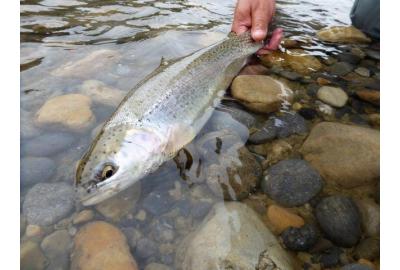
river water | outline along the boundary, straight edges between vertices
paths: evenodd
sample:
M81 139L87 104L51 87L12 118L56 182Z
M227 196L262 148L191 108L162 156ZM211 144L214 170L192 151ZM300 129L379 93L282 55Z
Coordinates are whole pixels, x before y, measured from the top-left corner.
M108 118L115 109L117 102L112 103L93 101L91 107L95 120L80 130L39 126L35 124L37 113L46 101L57 96L76 93L83 93L88 85L99 85L113 89L122 95L158 66L161 58L172 59L181 57L222 39L230 30L234 5L232 0L213 1L209 0L165 1L141 0L121 1L99 0L21 0L20 50L21 86L21 206L25 203L26 197L35 185L42 183L51 183L73 185L76 163L89 145L96 128ZM173 161L169 162L153 175L147 178L128 195L121 195L107 206L86 208L76 203L60 215L40 224L40 231L29 235L28 229L36 228L29 225L36 217L26 219L26 209L21 208L21 235L22 243L29 241L39 244L46 258L45 262L31 262L40 265L36 269L69 269L71 265L72 243L76 234L87 221L73 222L73 218L83 210L91 210L88 220L104 220L120 229L127 236L131 253L142 270L153 261L175 269L176 250L184 237L197 228L211 207L222 198L211 192L204 179L205 172L199 174L201 163L212 164L213 152L198 153L193 143L179 155L178 162L184 169L178 168ZM350 24L349 14L352 6L352 0L303 0L277 1L277 10L273 26L283 27L286 37L299 41L302 49L322 60L340 54L348 46L324 44L315 38L316 31L328 26ZM223 127L230 126L241 138L242 142L247 140L249 129L233 119L226 108L220 110L202 133L218 132ZM362 103L355 109L353 104L349 118L332 121L354 123L369 126L367 113L379 114L379 109ZM66 248L57 251L56 246L43 244L45 238L60 229L68 232ZM33 203L29 208L42 207L37 216L46 219L46 203L58 202L56 197L43 202ZM264 207L272 202L260 195L262 191L258 188L250 195ZM269 117L249 112L256 122L255 126L259 126ZM260 163L264 158L256 149L249 147ZM371 191L367 188L364 194L356 193L358 199ZM196 138L207 147L207 139ZM335 191L351 196L351 191ZM305 87L295 83L292 87ZM191 159L189 168L187 159Z

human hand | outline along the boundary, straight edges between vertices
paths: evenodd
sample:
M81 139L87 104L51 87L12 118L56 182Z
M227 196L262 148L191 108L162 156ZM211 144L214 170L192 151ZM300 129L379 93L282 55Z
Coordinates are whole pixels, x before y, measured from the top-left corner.
M265 39L267 35L268 29L268 25L272 19L275 12L275 0L238 0L236 5L232 27L232 31L238 34L251 30L252 38L256 41L261 41ZM283 37L283 30L280 28L278 28L273 31L272 36L268 44L264 47L258 51L258 54L265 54L272 50L276 50L278 47Z

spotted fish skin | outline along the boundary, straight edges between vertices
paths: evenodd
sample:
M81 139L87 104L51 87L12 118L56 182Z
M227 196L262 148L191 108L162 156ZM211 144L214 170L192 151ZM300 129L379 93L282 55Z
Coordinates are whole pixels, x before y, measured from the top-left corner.
M110 118L104 125L87 152L78 164L76 176L76 186L79 197L84 205L88 205L100 202L116 194L158 168L163 163L174 156L176 152L192 140L210 117L214 108L218 103L225 90L243 66L248 56L254 53L261 48L263 44L254 42L251 38L250 32L240 35L230 34L224 39L217 43L193 53L169 65L162 65L130 91Z

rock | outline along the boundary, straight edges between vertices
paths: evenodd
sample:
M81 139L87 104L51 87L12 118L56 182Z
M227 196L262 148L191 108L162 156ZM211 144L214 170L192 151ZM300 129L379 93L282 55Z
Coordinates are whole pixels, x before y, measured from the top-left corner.
M275 201L284 206L290 207L302 205L310 200L319 193L323 186L322 180L318 172L310 166L308 162L300 159L292 159L288 160L283 160L272 166L267 170L261 184L262 190Z
M355 69L354 72L361 76L366 77L370 77L370 72L367 68L363 67L359 67Z
M72 240L67 230L58 230L49 235L42 240L41 247L50 262L48 269L65 269L65 270L69 269L69 257L70 251L72 247Z
M318 115L317 111L315 109L309 108L301 108L298 112L298 114L307 120L311 120L317 117Z
M26 228L25 235L28 238L35 238L39 239L43 237L45 233L43 230L43 228L37 225L29 224L28 224Z
M294 134L303 134L307 133L308 129L306 122L303 117L298 114L294 112L286 112L279 116L273 116L268 119L262 126L259 130L251 134L249 138L249 142L253 144L262 144L272 140L276 138L285 138L290 136Z
M356 94L360 99L368 102L378 106L380 105L380 91L364 89L365 90L360 90L356 91Z
M337 55L338 60L342 62L346 62L351 64L354 65L356 65L363 59L358 56L359 55L354 55L353 53L349 52L343 52Z
M343 253L343 250L335 246L332 247L322 252L323 253L318 254L319 256L318 260L320 263L322 269L329 269L334 267L340 264L341 262L341 257Z
M130 253L126 238L120 230L112 225L101 221L96 221L87 224L79 230L74 239L74 248L71 260L71 270L85 269L86 270L106 270L110 269L117 270L135 270L139 269L134 259Z
M313 247L317 242L319 238L319 234L317 228L311 224L307 224L299 228L295 228L291 227L282 232L281 237L285 246L289 249L295 251L307 251Z
M374 113L376 114L369 114L368 116L368 120L369 124L373 127L379 128L380 126L380 114Z
M27 157L21 159L21 167L20 171L21 187L24 188L24 187L36 184L40 182L46 182L54 175L56 166L55 162L51 159L38 157Z
M157 249L157 245L155 242L148 238L142 238L137 242L136 249L136 254L141 258L148 258L155 255L157 253L158 247Z
M265 251L264 255L271 263L274 268L270 269L280 269L291 270L295 268L291 257L282 249L274 235L266 228L252 209L241 203L233 202L228 203L219 203L215 205L213 209L196 231L187 236L183 241L178 248L175 259L175 268L179 270L183 269L187 270L230 269L241 269L245 270L255 269L259 259L259 255Z
M341 88L328 86L323 86L318 90L317 95L318 99L319 99L326 103L335 107L342 107L347 103L348 97L346 93Z
M233 82L231 88L232 96L240 101L245 106L252 111L260 113L268 113L278 111L281 107L284 104L291 101L292 97L292 91L281 82L274 79L272 77L260 75L242 75L236 77Z
M347 247L352 247L359 241L361 234L361 220L358 208L351 198L343 196L332 196L325 198L319 202L315 209L315 215L323 231L331 241L340 246Z
M365 51L366 55L370 58L376 60L378 60L379 62L380 58L380 51L373 50L369 49L368 49L366 50Z
M338 62L329 67L331 73L338 76L344 76L353 71L354 67L354 66L346 62Z
M173 269L168 266L163 264L155 263L151 263L145 266L144 270L171 270Z
M49 157L61 152L71 147L75 143L75 138L71 134L65 133L46 133L29 141L21 146L21 152L25 155L40 157Z
M328 42L339 43L368 43L372 41L362 32L353 26L333 26L335 27L331 27L323 29L317 32L317 36L320 40Z
M262 170L261 166L253 155L244 147L238 148L234 146L225 153L220 156L219 160L219 164L213 164L208 167L206 174L206 181L208 186L217 197L222 197L226 200L241 200L247 197L251 191L253 191L258 184L262 174Z
M374 270L374 269L366 265L361 264L357 263L354 263L346 265L339 269L342 270Z
M287 159L292 153L293 149L291 145L285 141L283 140L276 140L270 143L270 147L267 152L267 159L266 161L268 165L271 165L276 163L284 159Z
M322 102L318 100L315 101L315 105L317 108L317 110L319 113L328 117L332 117L335 113L335 109L334 109L329 105Z
M380 153L380 138L379 131L373 129L356 126L346 125L338 123L322 122L315 126L300 150L304 158L316 169L317 169L325 181L330 184L337 184L345 188L349 188L375 182L379 179L380 171L379 159Z
M269 70L265 67L262 65L258 64L256 65L248 65L246 66L240 71L239 76L242 75L267 75L269 72Z
M135 250L136 247L139 240L143 237L140 231L133 227L123 227L125 228L121 228L122 232L124 233L127 238L127 240L131 250Z
M91 100L86 96L79 94L66 94L68 95L57 96L46 101L36 114L35 123L40 126L46 125L48 126L52 125L59 126L75 131L79 132L88 130L95 122L95 117L90 108L91 106Z
M215 110L210 119L207 125L208 126L210 126L211 131L220 131L224 130L229 131L230 134L233 134L239 136L243 142L246 142L249 135L249 132L247 126L238 121L232 116L230 115L229 111L223 112L225 111Z
M196 202L192 204L191 211L192 216L195 218L202 218L208 213L212 206L212 203L208 201L196 201Z
M126 93L118 89L113 88L107 85L100 81L94 80L85 80L82 85L80 92L85 95L91 98L93 102L113 107L117 107L122 100L126 95Z
M115 222L120 221L122 217L133 211L140 196L141 192L141 186L139 181L132 186L127 189L108 199L100 203L95 206L96 210L102 214L105 217Z
M111 66L119 60L121 56L117 51L106 49L101 49L92 52L86 56L78 60L74 61L70 61L66 63L54 70L51 74L55 76L66 77L90 77L101 71L104 72L104 69Z
M289 80L295 81L301 79L302 77L302 75L301 75L296 72L284 70L280 72L279 75Z
M255 125L256 121L255 117L251 114L245 111L238 108L225 106L227 107L218 108L220 110L227 113L231 115L231 117L246 127L249 128L253 127Z
M271 53L260 57L262 63L269 67L289 68L298 73L302 75L308 75L316 71L320 70L323 66L318 59L314 56L310 55L305 51L301 49L293 49L291 50L287 50L285 53L280 51L274 51Z
M284 38L281 42L281 44L284 48L289 49L298 48L300 45L298 41L296 40L295 40L288 38Z
M29 139L37 136L40 135L41 131L34 126L33 123L33 118L30 113L22 109L20 111L20 134L22 139Z
M80 212L73 218L72 223L75 225L85 223L93 219L94 217L94 212L91 210L83 210Z
M23 242L20 247L20 269L23 270L44 270L48 263L45 256L44 255L39 246L37 243L30 241L26 241L28 242Z
M175 200L168 192L168 190L159 188L151 192L143 199L142 204L143 207L146 211L155 216L160 216L165 213L169 210L174 206Z
M26 229L27 225L26 217L25 216L21 214L20 217L20 236L22 236Z
M378 238L366 238L359 243L355 249L354 254L356 259L364 259L373 260L379 258L380 252L380 242Z
M380 210L379 205L374 202L373 200L369 199L364 199L360 200L357 200L356 202L361 215L362 223L362 227L363 231L367 236L372 237L379 237L380 233Z
M54 224L63 218L69 213L71 212L74 207L75 201L75 194L73 189L71 186L64 183L38 183L31 188L26 195L23 205L23 212L26 216L29 224L35 224L43 226Z
M288 210L277 205L270 205L267 210L267 217L269 222L277 233L279 234L291 227L294 228L298 228L304 225L304 219L301 217L293 213Z
M317 81L318 84L322 86L324 85L328 85L332 83L331 81L327 79L322 77L318 77L316 81Z

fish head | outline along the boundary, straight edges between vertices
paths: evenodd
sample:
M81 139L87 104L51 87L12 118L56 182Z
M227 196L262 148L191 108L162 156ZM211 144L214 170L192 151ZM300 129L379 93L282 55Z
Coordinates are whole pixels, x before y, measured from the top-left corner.
M162 161L163 153L164 141L160 135L148 129L140 129L121 126L111 128L103 129L96 138L87 152L78 163L76 174L75 185L78 197L82 204L86 206L99 203L109 198L130 186L159 166Z

